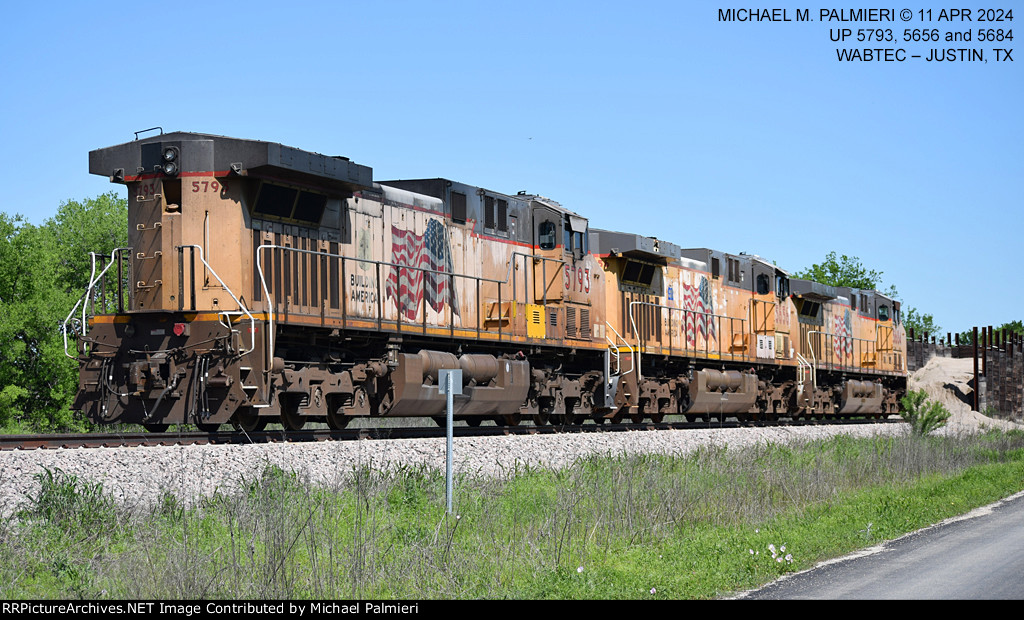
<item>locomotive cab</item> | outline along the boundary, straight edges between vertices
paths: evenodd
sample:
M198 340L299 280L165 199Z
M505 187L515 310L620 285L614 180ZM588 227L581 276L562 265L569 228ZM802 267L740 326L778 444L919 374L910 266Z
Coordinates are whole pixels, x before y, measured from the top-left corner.
M117 268L98 271L86 294L79 336L80 384L75 407L97 422L136 422L158 430L169 424L191 422L210 429L240 413L267 407L274 396L262 369L275 364L266 346L267 320L273 311L263 298L257 247L269 231L315 239L323 220L336 217L346 196L370 185L371 170L342 158L332 158L270 143L179 132L153 136L90 152L90 171L128 188L129 247L119 249L112 258ZM107 285L118 294L117 313L84 316L89 297Z

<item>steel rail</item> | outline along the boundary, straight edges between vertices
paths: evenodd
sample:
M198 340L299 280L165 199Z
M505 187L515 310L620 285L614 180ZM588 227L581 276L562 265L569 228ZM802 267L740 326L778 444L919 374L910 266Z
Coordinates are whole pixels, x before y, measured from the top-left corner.
M14 435L0 436L0 451L50 449L103 448L132 447L285 443L301 443L325 441L378 440L420 438L445 438L446 428L426 426L420 427L362 428L338 430L324 429L306 429L298 431L270 430L248 433L223 424L223 430L212 432L185 431L31 435ZM818 415L811 418L768 420L742 420L730 418L723 422L711 417L699 423L685 421L564 425L552 424L540 426L529 424L513 426L456 426L453 431L457 437L467 437L643 431L712 429L721 428L752 428L779 426L804 426L903 423L899 416L889 416L881 419L840 417L828 418Z

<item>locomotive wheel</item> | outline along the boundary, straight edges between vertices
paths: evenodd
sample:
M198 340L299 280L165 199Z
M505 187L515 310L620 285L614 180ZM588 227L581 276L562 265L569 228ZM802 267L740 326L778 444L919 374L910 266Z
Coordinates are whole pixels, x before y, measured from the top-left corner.
M341 430L345 428L351 420L351 416L344 415L340 410L332 411L329 410L326 416L326 420L329 427L333 430Z
M522 418L521 414L509 414L495 417L494 421L497 426L506 426L510 427L519 425Z
M281 410L280 417L281 423L285 430L292 431L297 431L302 429L305 423L305 417L298 413L298 400L290 398L281 398L280 403Z
M267 424L267 418L259 416L253 407L241 407L234 413L231 424L237 430L248 432L259 432L264 430Z
M158 433L162 433L167 431L169 427L169 424L164 424L152 423L150 424L145 424L141 425L146 429L147 432Z
M640 413L635 413L633 414L629 414L630 421L635 424L639 424L643 422L644 418L644 414Z
M479 427L482 421L482 418L477 416L466 417L465 420L466 424L471 427Z
M213 433L218 431L221 425L218 423L196 423L196 426L200 432Z
M660 413L658 414L651 414L650 419L652 423L657 424L662 423L664 419L665 415Z
M554 422L555 417L552 413L554 406L554 398L544 396L537 399L537 412L533 417L535 425L542 426Z

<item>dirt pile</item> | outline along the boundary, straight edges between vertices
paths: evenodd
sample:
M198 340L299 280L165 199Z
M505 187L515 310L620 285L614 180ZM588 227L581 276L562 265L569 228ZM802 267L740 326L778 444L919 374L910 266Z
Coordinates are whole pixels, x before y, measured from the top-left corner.
M925 390L929 399L942 403L952 414L947 426L939 432L950 434L977 432L987 428L1024 429L1022 425L1007 421L991 418L972 410L974 389L973 384L973 359L934 357L923 367L912 373L909 378L909 390Z

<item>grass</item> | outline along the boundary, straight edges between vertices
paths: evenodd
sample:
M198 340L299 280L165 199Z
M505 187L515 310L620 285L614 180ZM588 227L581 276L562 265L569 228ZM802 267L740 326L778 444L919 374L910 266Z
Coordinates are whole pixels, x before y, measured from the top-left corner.
M0 523L0 597L157 599L410 598L616 599L715 598L765 583L783 574L894 537L1002 498L1024 488L1024 433L993 433L972 437L835 438L822 441L731 450L710 447L684 457L626 456L587 459L561 471L522 468L499 478L457 479L456 515L446 515L443 473L413 467L391 472L350 470L331 488L312 486L292 473L270 467L236 492L187 505L170 494L143 512L118 506L97 487L59 471L41 474L41 491L28 508Z

